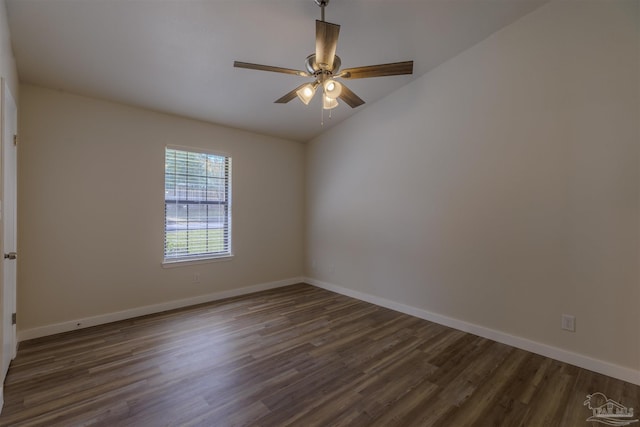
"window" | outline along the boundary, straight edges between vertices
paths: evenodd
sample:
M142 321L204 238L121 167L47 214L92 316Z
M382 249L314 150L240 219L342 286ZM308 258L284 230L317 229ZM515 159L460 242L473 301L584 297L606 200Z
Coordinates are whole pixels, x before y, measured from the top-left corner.
M164 257L165 262L197 260L231 256L231 157L204 152L166 147L165 153L165 224Z

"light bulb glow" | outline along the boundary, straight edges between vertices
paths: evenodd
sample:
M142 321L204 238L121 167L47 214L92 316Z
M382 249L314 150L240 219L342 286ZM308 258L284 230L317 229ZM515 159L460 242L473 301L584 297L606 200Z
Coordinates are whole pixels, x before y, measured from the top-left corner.
M342 87L342 85L338 82L334 80L326 80L323 85L324 89L324 92L326 96L332 99L335 99L339 97L341 93Z
M301 101L306 105L308 105L311 100L314 96L317 85L315 85L310 83L303 86L298 90L297 89L296 94Z
M329 98L328 96L323 96L323 109L328 110L332 109L338 106L339 105L336 99Z

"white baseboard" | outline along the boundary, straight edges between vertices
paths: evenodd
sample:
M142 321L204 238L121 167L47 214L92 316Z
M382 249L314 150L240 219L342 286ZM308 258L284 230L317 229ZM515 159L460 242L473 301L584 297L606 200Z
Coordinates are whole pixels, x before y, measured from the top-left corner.
M84 318L71 320L59 323L18 331L17 337L18 341L22 341L84 328L132 318L199 304L252 293L295 284L303 282L303 278L297 277L288 279L260 284L234 289L178 300L115 312Z
M400 312L495 341L589 370L634 384L640 385L640 371L624 367L556 347L540 343L492 329L428 311L379 297L317 280L306 276L303 281L314 286Z

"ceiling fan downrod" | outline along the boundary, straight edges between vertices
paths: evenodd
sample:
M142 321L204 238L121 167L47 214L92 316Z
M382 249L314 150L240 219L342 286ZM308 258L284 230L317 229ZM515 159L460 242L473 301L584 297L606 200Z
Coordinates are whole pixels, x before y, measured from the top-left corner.
M321 21L325 22L325 7L328 5L329 1L330 0L314 0L317 5L321 8Z

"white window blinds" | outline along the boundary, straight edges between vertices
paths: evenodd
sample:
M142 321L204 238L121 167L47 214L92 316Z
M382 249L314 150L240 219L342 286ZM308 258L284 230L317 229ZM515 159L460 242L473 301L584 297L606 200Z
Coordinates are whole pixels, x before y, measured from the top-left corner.
M165 224L164 257L166 262L231 256L231 157L208 153L167 147L165 151Z

